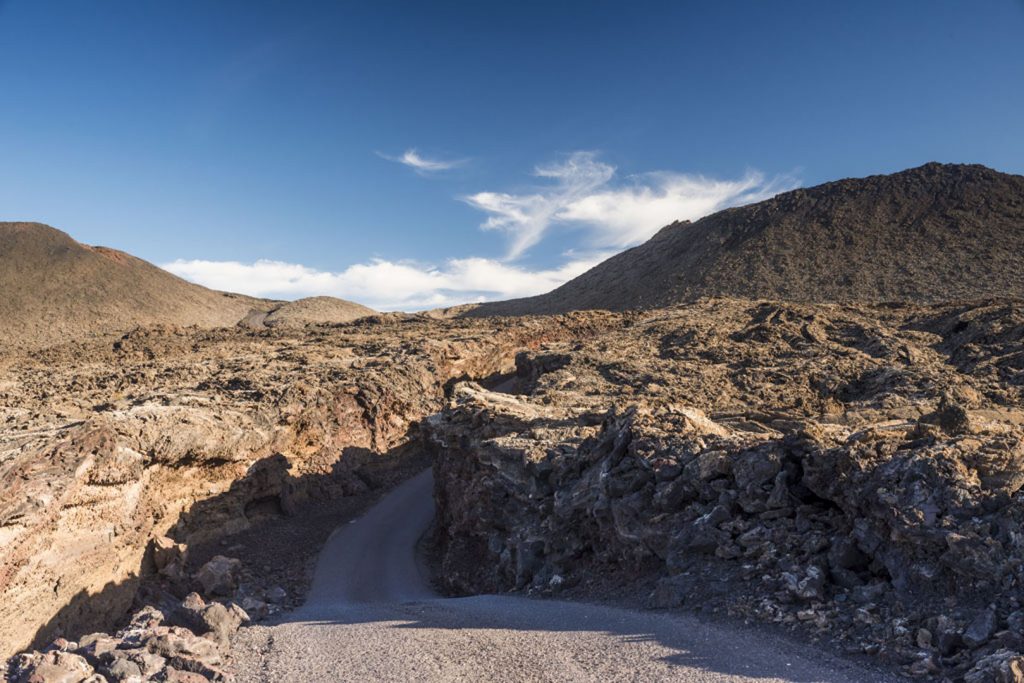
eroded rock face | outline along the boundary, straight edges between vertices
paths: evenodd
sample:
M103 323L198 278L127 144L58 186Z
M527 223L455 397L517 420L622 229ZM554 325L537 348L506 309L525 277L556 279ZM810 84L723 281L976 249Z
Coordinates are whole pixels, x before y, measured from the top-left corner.
M623 319L623 325L572 343L553 344L519 358L519 394L496 393L469 382L456 387L446 411L423 422L424 439L434 453L443 579L453 593L519 589L552 593L601 577L656 582L648 604L713 609L802 627L843 639L851 649L880 655L916 674L1016 675L1024 645L1019 627L1024 571L1022 472L1024 413L1020 411L1024 314L1012 303L925 309L821 307L712 301Z
M40 647L56 636L111 629L129 611L142 575L158 575L182 594L203 586L186 573L187 546L241 530L267 516L287 515L308 502L369 491L374 484L368 473L381 457L400 451L415 434L410 425L441 407L446 383L451 379L487 376L512 366L515 353L548 339L567 338L589 323L585 317L527 323L436 321L421 317L393 315L345 325L273 330L236 329L215 331L173 328L141 329L121 337L61 346L21 356L5 356L0 367L0 561L0 655L5 657L34 642ZM230 572L211 572L207 590L228 596L233 589Z

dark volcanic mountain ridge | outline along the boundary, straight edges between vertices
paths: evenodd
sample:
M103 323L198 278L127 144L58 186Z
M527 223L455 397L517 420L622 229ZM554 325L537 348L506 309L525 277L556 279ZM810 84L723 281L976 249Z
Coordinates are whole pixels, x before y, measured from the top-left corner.
M694 222L677 222L662 228L650 241L613 257L546 295L481 305L466 312L469 316L551 314L574 310L656 308L713 296L815 302L937 302L1003 297L1024 298L1024 176L1006 174L978 165L929 164L894 174L842 180L788 192L756 204L725 210Z

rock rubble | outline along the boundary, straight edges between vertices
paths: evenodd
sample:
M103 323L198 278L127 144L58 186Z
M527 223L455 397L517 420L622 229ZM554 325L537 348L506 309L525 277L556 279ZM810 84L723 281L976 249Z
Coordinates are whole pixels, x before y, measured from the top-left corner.
M1024 346L1024 312L1015 305L865 309L718 301L629 318L623 326L584 342L552 345L517 358L519 380L512 393L495 393L470 382L457 386L446 411L422 423L424 439L434 453L442 579L453 593L514 590L554 593L605 575L624 581L649 576L657 583L645 601L652 607L684 606L777 623L895 663L910 675L970 680L1014 680L1024 660L1024 537L1018 532L1024 519L1024 414L1019 410Z

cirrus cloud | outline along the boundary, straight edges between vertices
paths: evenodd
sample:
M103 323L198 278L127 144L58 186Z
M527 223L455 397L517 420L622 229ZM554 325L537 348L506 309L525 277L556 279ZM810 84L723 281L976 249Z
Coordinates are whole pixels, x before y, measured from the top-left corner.
M381 158L402 164L413 169L418 173L422 175L454 169L467 163L468 159L431 159L423 156L414 148L409 148L401 156L391 156L377 152Z
M735 180L718 180L699 175L660 171L631 176L621 183L614 182L617 168L599 160L594 152L571 153L563 162L538 166L534 170L534 176L550 181L547 185L527 193L480 192L463 198L470 205L491 215L480 227L507 233L509 240L507 259L517 259L540 242L551 229L559 225L584 228L588 247L596 248L622 248L642 243L665 225L677 220L693 220L721 209L762 200L796 185L794 179L784 176L768 180L760 173L752 171Z

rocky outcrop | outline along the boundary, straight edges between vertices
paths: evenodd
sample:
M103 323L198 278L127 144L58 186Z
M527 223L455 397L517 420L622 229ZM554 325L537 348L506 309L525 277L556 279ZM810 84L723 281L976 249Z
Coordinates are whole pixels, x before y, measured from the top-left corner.
M208 602L196 593L190 593L180 602L166 595L163 610L148 605L136 612L125 626L113 634L90 633L73 642L60 637L44 649L20 654L12 658L8 664L7 679L13 683L42 683L128 681L227 681L234 678L226 665L227 650L231 638L240 626L265 615L251 615L235 602ZM194 579L204 585L211 576L237 572L239 561L229 558L216 558L201 569ZM218 584L216 594L234 594L234 587L227 591L223 584Z
M547 339L565 338L586 321L548 321L515 326L435 321L413 316L391 316L347 325L286 330L229 329L210 332L169 327L137 330L115 340L68 344L20 356L7 356L0 372L0 510L0 654L117 626L131 607L143 577L155 576L187 590L185 548L244 530L264 518L288 515L311 501L337 499L371 490L377 462L404 456L416 421L440 408L448 380L487 376L511 367L516 352ZM200 582L214 593L230 593L233 579L222 567Z
M557 344L519 357L516 393L494 393L470 382L456 387L446 411L423 422L424 439L434 453L442 579L455 594L516 589L551 593L581 589L601 576L654 587L643 599L649 606L711 609L774 622L841 639L850 650L880 655L918 675L943 674L975 680L1016 680L1024 647L1024 546L1017 531L1024 520L1024 414L1018 409L1022 379L1017 359L1024 348L1024 317L1015 305L922 309L859 309L714 301L630 318L622 326L574 344Z

